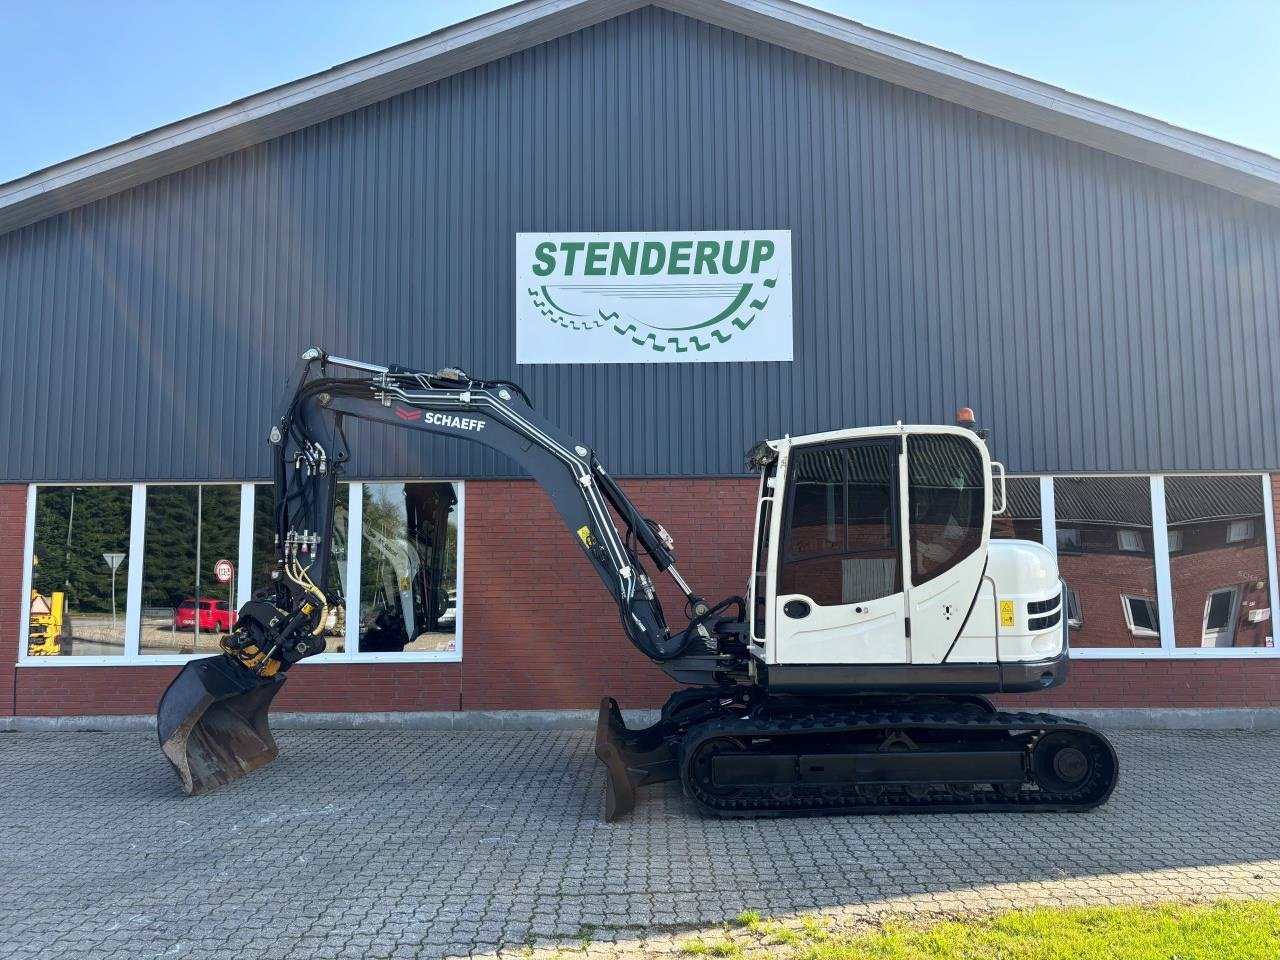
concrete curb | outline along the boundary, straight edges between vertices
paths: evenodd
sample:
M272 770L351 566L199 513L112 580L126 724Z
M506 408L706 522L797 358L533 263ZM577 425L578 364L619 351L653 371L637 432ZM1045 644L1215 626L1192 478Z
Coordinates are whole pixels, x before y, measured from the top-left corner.
M431 731L501 731L594 730L597 714L594 710L468 711L349 713L284 713L272 716L271 723L275 730L408 730ZM1280 731L1280 708L1216 709L1146 708L1064 708L1063 714L1105 730L1155 730L1184 731L1203 730ZM89 732L154 732L153 716L124 716L34 717L0 717L0 733L72 731ZM629 726L638 727L657 721L657 710L632 710L624 713Z
M271 715L272 730L410 730L433 731L499 731L594 730L598 712L593 710L525 711L452 711L353 713L284 713ZM155 718L147 715L36 717L0 717L0 732L155 732ZM634 710L625 712L629 726L643 726L655 722L660 714L657 710Z
M1120 730L1233 730L1260 732L1280 730L1280 708L1078 708L1063 708L1063 715L1083 721L1101 729ZM1050 708L1049 712L1058 713L1056 709Z

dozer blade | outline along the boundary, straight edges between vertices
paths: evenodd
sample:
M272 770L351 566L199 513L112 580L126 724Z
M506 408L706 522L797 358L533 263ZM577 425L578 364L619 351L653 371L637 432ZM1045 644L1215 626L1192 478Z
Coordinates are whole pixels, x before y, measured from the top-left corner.
M268 709L286 679L281 673L271 677L258 676L227 655L219 655L187 663L167 689L160 702L157 715L157 728L161 749L176 770L186 795L200 795L241 777L273 761L279 752L268 726Z
M674 779L676 775L675 755L666 738L667 724L663 721L641 730L627 730L616 700L606 697L601 702L597 723L595 753L606 769L605 820L611 822L630 812L635 807L637 786Z

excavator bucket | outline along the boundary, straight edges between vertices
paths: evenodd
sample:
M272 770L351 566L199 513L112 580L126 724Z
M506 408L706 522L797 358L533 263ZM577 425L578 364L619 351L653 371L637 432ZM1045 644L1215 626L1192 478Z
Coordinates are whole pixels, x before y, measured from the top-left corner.
M176 770L186 795L206 793L273 761L279 752L268 726L268 710L285 679L281 673L267 678L253 673L231 657L220 655L188 662L170 685L159 703L156 726L162 751Z
M601 702L597 723L595 753L606 769L605 820L610 823L630 812L635 807L637 787L673 779L677 776L675 754L668 741L666 721L661 720L652 726L632 731L626 727L617 702L607 696Z

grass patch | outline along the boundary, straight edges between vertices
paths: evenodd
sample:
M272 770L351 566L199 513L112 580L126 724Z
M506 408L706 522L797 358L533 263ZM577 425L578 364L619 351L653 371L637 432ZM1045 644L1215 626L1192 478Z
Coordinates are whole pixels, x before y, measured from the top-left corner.
M799 960L1274 960L1280 956L1280 903L1226 901L1207 905L1173 905L1059 909L1043 908L1011 912L984 919L946 922L922 928L894 922L873 933L850 935L830 932L816 923L806 923L794 956Z
M705 941L701 939L687 941L681 945L681 952L690 956L697 956L727 958L739 957L742 953L742 947L736 942L728 940Z
M762 919L760 912L749 910L743 910L736 918L738 925L752 931L759 929Z

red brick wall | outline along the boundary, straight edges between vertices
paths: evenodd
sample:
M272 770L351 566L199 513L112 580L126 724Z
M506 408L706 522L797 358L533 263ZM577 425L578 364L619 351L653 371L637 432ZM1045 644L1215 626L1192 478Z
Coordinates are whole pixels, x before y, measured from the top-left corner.
M1062 686L1040 694L998 697L999 703L1033 708L1086 707L1194 707L1205 708L1280 707L1280 659L1250 659L1073 660L1070 665L1070 680Z
M603 694L615 696L624 707L658 705L675 686L624 638L614 604L540 488L531 481L473 481L467 485L465 558L463 703L470 709L555 708L595 706ZM645 480L624 481L622 485L641 513L661 522L676 541L677 566L684 579L712 602L745 591L750 562L756 483L750 480ZM683 603L668 577L651 570L671 624L683 623Z
M547 709L593 707L604 693L618 697L625 707L658 706L673 686L658 669L632 649L621 633L615 609L540 488L530 480L468 482L464 566L464 662L456 664L305 665L292 672L277 708L304 711L364 711ZM12 667L18 653L25 487L0 487L0 715L148 714L176 671L174 667ZM1160 706L1213 707L1280 706L1280 660L1074 660L1069 684L1041 695L1007 698L1005 702L1045 706ZM678 565L685 578L712 599L743 591L749 568L755 484L749 480L627 480L623 485L643 512L661 521L675 537ZM682 608L664 584L663 596L669 620L679 623Z
M459 664L355 664L308 664L289 673L288 682L272 709L291 711L414 711L459 709ZM153 713L163 692L178 670L175 666L139 667L20 667L16 683L17 715L125 715Z

